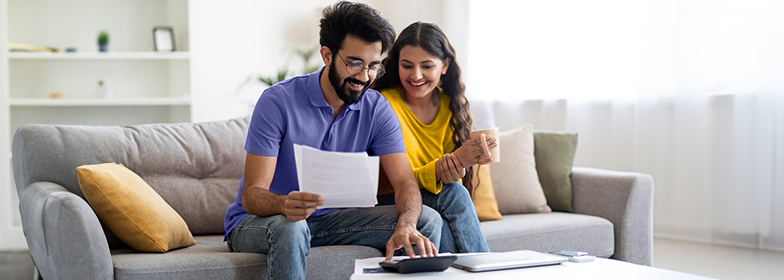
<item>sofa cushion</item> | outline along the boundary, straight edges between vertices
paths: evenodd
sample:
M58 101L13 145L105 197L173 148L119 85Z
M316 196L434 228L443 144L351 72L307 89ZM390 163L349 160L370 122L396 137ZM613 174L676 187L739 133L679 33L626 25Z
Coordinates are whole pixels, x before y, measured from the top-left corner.
M230 252L221 235L195 236L197 244L190 247L170 251L162 254L146 253L139 253L129 249L112 250L112 259L116 279L261 279L267 272L267 256L263 254ZM326 246L312 248L306 259L308 265L306 278L311 279L348 279L353 272L354 260L360 258L383 257L382 252L374 248L363 246Z
M489 164L495 194L500 214L547 213L551 211L548 205L539 180L535 166L533 128L532 124L527 124L516 129L501 132L498 139L502 156L501 162Z
M472 179L473 185L473 189L471 195L477 214L479 221L485 221L498 220L502 219L502 216L498 209L498 205L495 197L492 180L490 173L490 167L488 166L475 165L473 168L474 175Z
M555 211L573 212L572 201L572 188L570 176L576 151L577 143L577 133L563 132L550 132L538 131L534 133L536 169L545 195L549 206Z
M132 171L122 165L110 163L93 165L84 165L77 168L78 179L82 190L87 200L96 214L104 224L124 242L136 250L147 252L165 252L172 249L193 245L195 242L186 224L177 212L168 205L148 184Z
M504 215L503 220L482 222L481 227L488 243L490 250L494 252L520 250L531 250L543 252L548 252L560 250L568 250L585 251L600 257L609 257L613 255L615 242L612 223L606 219L594 216L557 212L542 214L530 214Z

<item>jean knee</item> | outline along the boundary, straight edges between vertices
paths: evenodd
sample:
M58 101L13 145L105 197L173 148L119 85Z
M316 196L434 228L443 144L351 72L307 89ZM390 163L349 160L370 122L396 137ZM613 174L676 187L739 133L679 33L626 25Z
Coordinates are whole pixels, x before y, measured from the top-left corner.
M286 242L294 244L301 243L310 243L310 232L306 220L302 220L297 222L290 222L285 215L276 215L270 225L271 230L272 228L271 236L274 241L281 242Z
M432 240L440 238L441 233L441 229L443 225L443 220L440 214L435 210L425 205L423 206L420 218L418 222L418 229L421 233L427 237Z
M473 201L469 192L462 184L455 182L450 186L443 188L449 190L448 192L443 194L444 196L439 198L439 203L440 211L445 211L454 213L456 211L461 213L466 211L471 212L475 212L474 208Z
M442 189L442 192L446 191L453 199L462 200L471 200L471 198L470 194L465 186L458 182L454 182L454 183L447 184L446 183Z

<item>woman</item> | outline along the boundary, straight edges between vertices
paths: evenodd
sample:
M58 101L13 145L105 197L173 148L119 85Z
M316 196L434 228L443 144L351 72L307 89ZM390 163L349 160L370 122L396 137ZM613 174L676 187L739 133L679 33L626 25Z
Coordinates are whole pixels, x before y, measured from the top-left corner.
M472 124L467 100L464 94L465 87L461 79L461 71L457 62L454 49L441 29L433 23L414 22L401 32L388 56L383 63L388 72L373 85L388 99L400 122L406 147L408 158L421 189L423 203L440 212L445 221L439 250L443 252L464 253L489 251L484 237L468 190L473 187L471 183L473 165L491 162L492 158L483 158L484 152L480 141L485 140L490 148L497 146L495 138L477 139L468 139ZM394 195L382 171L379 189L379 204L394 204Z

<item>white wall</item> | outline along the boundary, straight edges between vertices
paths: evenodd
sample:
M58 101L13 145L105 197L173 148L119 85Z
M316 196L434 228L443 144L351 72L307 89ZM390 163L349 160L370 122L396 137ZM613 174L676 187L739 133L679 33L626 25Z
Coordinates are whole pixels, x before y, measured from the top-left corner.
M335 2L324 0L283 1L254 1L250 0L218 1L195 0L193 6L191 48L194 66L192 71L195 82L194 102L192 109L193 121L197 122L233 118L247 115L253 109L234 96L236 89L251 74L274 76L280 68L286 66L297 74L301 73L302 61L291 52L292 48L307 49L318 46L319 22L323 8ZM398 33L412 22L419 20L433 22L440 25L446 32L463 35L462 41L466 41L464 32L447 25L445 19L465 25L466 16L458 15L462 21L454 16L444 16L448 6L455 7L460 5L447 5L445 0L427 0L423 1L409 0L375 0L366 2L383 13L390 21ZM467 11L467 0L453 1L466 7L463 12ZM311 60L311 64L321 64L321 60L317 57Z

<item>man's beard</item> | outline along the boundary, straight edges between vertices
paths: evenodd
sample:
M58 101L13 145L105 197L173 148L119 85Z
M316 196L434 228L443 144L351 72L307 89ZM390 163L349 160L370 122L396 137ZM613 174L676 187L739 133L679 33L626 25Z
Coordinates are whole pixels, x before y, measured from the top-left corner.
M369 88L370 80L364 83L356 79L349 77L343 80L341 85L340 78L335 67L335 60L333 60L329 68L330 68L328 75L331 84L335 90L338 97L346 104L351 104L357 102L363 95L368 88ZM364 86L361 91L352 90L348 85L349 82L352 82L356 84L360 84Z

